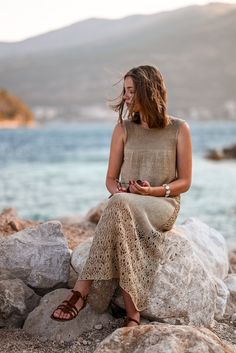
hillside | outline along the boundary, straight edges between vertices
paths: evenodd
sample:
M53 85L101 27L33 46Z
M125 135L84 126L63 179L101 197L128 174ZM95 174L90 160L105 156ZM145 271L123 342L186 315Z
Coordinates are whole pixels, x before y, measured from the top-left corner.
M29 108L18 98L3 90L0 90L0 128L13 128L25 126L29 127L33 125L34 121L35 120L33 115Z
M17 43L0 43L0 86L14 91L34 107L39 106L55 107L66 114L79 115L91 108L105 109L107 99L115 97L121 89L121 85L113 86L129 68L142 64L154 64L160 68L164 76L169 93L169 111L173 114L199 119L236 119L236 48L233 41L236 36L236 5L214 3L203 6L192 6L172 11L149 15L137 15L118 20L92 19L80 22L70 26Z

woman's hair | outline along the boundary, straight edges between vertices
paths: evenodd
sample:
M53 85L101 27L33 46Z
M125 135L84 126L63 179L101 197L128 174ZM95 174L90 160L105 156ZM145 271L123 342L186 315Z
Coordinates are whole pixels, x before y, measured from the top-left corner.
M128 77L132 78L134 85L135 92L131 107L128 114L128 118L139 125L141 122L140 115L133 110L136 101L140 106L141 113L145 122L148 124L149 128L163 128L167 126L170 120L166 113L167 93L163 78L159 70L153 66L145 65L136 67L130 70L124 75L123 80L124 80ZM122 124L123 119L127 112L124 113L124 108L125 102L123 97L125 93L125 89L124 86L122 92L118 98L117 97L118 102L110 106L114 109L113 110L119 113L119 120Z

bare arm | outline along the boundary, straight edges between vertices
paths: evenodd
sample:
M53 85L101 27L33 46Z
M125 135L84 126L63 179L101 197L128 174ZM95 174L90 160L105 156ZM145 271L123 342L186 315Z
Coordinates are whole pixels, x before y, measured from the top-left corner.
M171 192L169 196L176 196L181 193L185 192L190 188L192 176L192 150L191 137L189 128L188 124L185 122L180 125L179 130L177 144L177 179L169 184ZM132 192L139 193L139 194L155 196L165 196L165 190L163 186L154 187L150 186L141 187L136 182L132 187Z
M110 148L110 153L107 173L106 178L106 186L109 192L112 194L123 191L119 189L117 189L117 184L115 180L119 178L121 166L123 162L124 152L125 131L123 125L119 122L115 127L113 132L112 137Z

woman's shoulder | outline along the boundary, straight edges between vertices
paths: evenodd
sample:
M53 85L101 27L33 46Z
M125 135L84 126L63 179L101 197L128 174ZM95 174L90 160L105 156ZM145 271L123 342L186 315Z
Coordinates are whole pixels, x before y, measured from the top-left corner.
M116 138L121 138L124 142L126 139L127 131L124 122L117 122L113 130L113 137Z
M170 125L176 126L178 127L182 124L187 122L183 119L178 117L173 116L169 116L170 121Z

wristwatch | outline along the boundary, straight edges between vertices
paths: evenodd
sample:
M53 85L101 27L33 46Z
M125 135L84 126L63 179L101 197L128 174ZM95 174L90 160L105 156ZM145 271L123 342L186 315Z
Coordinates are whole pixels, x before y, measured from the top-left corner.
M167 184L163 184L162 186L164 187L165 191L165 197L169 197L171 190L170 191L170 186Z

